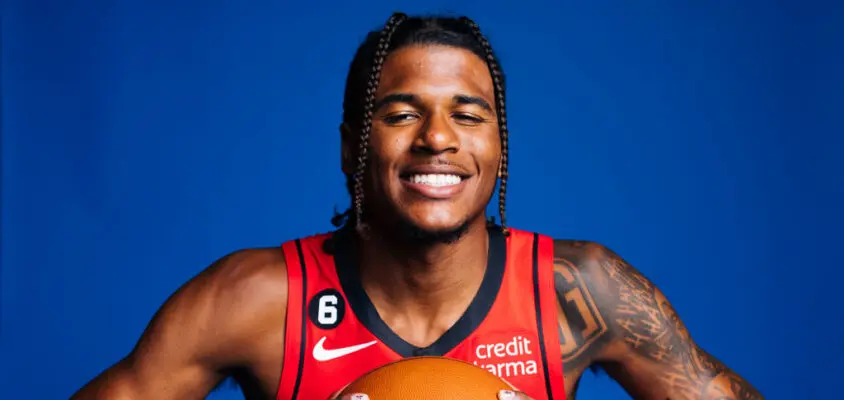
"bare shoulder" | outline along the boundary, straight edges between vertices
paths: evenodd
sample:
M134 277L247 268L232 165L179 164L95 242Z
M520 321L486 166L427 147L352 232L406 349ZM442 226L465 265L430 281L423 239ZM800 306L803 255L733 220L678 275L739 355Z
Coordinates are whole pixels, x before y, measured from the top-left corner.
M582 309L587 308L594 318L600 338L588 354L591 358L579 360L583 363L597 364L616 361L626 357L633 352L642 352L658 360L671 344L648 339L659 337L666 339L674 336L678 340L688 340L688 333L682 325L674 309L654 283L615 252L600 243L575 240L555 240L555 281L558 294L564 294L568 303L581 303L589 306L571 307L562 306L572 323L584 318ZM581 295L586 300L580 301Z
M256 311L276 309L278 305L286 305L287 281L287 272L284 254L280 246L271 248L258 248L238 250L229 254L217 261L186 285L182 290L195 290L197 295L204 295L208 301L214 302L218 311L242 311L247 310ZM237 315L242 313L234 312L232 314Z
M192 309L201 308L202 313L208 313L208 322L216 325L216 331L232 335L225 340L233 346L248 351L251 343L255 343L256 337L270 328L276 336L283 331L284 318L287 304L287 273L284 255L281 247L247 249L236 251L220 259L190 282L183 289L188 299L194 301L186 307ZM238 343L245 344L242 346L234 346Z
M181 287L165 301L150 321L134 348L127 356L95 378L75 395L75 399L128 398L151 398L168 399L204 397L223 379L239 370L257 371L266 375L280 374L287 296L287 278L285 261L281 247L235 251L219 259Z

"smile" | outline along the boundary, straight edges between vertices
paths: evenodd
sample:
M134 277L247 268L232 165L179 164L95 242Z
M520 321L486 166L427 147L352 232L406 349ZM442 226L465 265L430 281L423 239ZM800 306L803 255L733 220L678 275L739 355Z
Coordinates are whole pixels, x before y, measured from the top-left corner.
M441 173L415 173L405 177L401 180L405 187L416 194L426 198L441 200L448 199L458 194L465 188L465 184L469 178L455 174Z
M459 184L463 179L462 177L452 174L412 174L407 179L412 183L435 187L441 187Z

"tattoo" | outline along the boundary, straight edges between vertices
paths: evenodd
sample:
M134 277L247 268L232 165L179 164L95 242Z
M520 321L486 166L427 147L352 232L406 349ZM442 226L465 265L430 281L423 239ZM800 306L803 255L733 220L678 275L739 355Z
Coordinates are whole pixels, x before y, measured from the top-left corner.
M741 377L726 367L717 359L698 347L697 353L702 365L706 366L710 369L718 372L713 380L707 384L703 392L703 398L717 400L752 400L763 399L763 397L756 389L751 386Z
M607 332L607 325L599 312L592 295L584 285L580 274L572 263L562 258L556 258L554 280L558 303L558 312L565 316L567 324L562 323L558 324L558 330L564 367L568 364L576 362L576 358L589 348L591 344Z
M614 362L613 357L605 358L605 351L615 352L622 347L655 367L648 367L650 377L634 377L623 369L612 368L615 372L628 375L615 378L628 381L634 391L645 390L639 396L674 400L695 399L724 400L759 400L764 398L743 379L695 344L674 308L654 284L619 257L604 247L591 242L559 241L555 247L554 278L558 301L559 322L558 327L563 365L567 379L577 379L583 370L600 362ZM574 395L576 384L571 387L570 398ZM652 379L659 383L655 389Z
M761 395L746 382L716 359L694 344L688 331L667 299L649 280L617 256L611 254L600 264L609 277L618 299L615 309L610 311L618 327L621 338L638 354L660 365L660 373L656 378L663 383L674 400L687 399L762 399Z
M695 398L695 394L700 392L700 387L694 383L703 371L695 361L693 350L689 345L689 336L673 309L664 297L659 294L652 283L621 260L613 257L601 264L615 285L618 293L618 303L613 313L623 340L638 354L669 368L657 378L673 391L675 397L686 399Z

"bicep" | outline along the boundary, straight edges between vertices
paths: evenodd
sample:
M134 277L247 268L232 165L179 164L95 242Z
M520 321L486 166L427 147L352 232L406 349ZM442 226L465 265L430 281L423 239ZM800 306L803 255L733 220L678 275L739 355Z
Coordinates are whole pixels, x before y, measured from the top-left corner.
M664 294L649 280L622 259L605 248L602 256L595 260L593 267L603 274L604 280L599 295L599 307L608 320L612 342L608 347L602 365L608 373L637 398L652 399L762 399L759 393L749 384L696 344L676 311Z
M150 398L163 399L203 398L222 377L217 374L212 355L207 350L214 335L202 334L212 328L213 302L209 295L211 282L204 272L180 289L166 301L149 323L135 347L128 356L106 370L80 390L73 398L81 400L110 399L125 399L129 400Z
M232 368L253 368L270 375L280 375L283 346L278 332L284 332L284 319L287 301L287 277L283 253L277 248L238 251L219 260L185 285L169 298L152 319L135 347L128 356L93 380L73 398L78 399L179 399L204 398L226 375Z

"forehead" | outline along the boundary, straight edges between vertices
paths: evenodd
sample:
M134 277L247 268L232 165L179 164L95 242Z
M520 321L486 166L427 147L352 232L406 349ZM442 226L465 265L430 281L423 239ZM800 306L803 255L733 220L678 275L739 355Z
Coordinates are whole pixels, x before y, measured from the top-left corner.
M380 94L396 91L436 94L437 91L447 96L452 96L456 90L490 98L494 97L493 83L487 64L480 58L470 51L454 47L439 45L415 45L402 48L390 54L382 67L381 80L379 87Z

